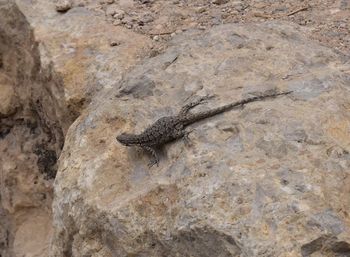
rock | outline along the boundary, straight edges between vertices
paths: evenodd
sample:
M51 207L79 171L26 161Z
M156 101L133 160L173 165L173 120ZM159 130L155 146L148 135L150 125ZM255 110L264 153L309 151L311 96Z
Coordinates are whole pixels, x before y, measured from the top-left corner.
M110 44L110 46L118 46L122 44L122 42L118 41L111 41Z
M122 27L107 23L105 17L85 8L77 7L68 12L63 16L47 13L49 1L39 0L35 5L31 4L27 1L19 1L20 7L33 27L37 40L41 42L42 48L40 55L41 60L47 60L48 65L53 62L56 71L62 77L65 93L65 99L70 110L73 114L77 116L91 100L92 95L104 87L113 87L117 80L121 78L123 72L135 63L139 54L140 49L147 50L151 41L147 36L139 35ZM126 42L123 47L113 48L109 47L109 42L114 40ZM110 4L107 8L123 10L121 7L116 8L116 4ZM115 60L113 64L109 63L111 59ZM91 76L91 72L96 72L94 76ZM47 45L51 47L43 47ZM132 27L132 20L130 20Z
M71 0L58 0L55 6L57 12L65 12L72 8L72 4Z
M205 6L201 6L196 9L196 13L203 13L207 11L207 8Z
M147 13L147 14L141 16L140 21L141 22L144 24L149 23L153 21L154 21L154 19L151 14Z
M118 12L116 11L121 11L117 8L119 7L115 4L111 5L108 5L106 9L106 15L109 16L113 16Z
M225 24L204 31L192 30L174 36L164 51L135 65L114 87L101 90L84 112L69 129L60 159L55 185L55 200L53 206L56 227L54 233L51 256L62 256L69 251L75 256L208 256L309 256L313 254L335 256L339 253L349 254L350 236L348 210L350 206L347 196L350 192L348 171L350 166L348 126L350 122L348 110L350 96L347 58L307 38L308 31L290 23L278 22L268 22L260 24ZM123 132L138 133L160 117L174 114L192 97L212 94L216 96L205 105L198 106L193 112L209 109L272 89L295 90L291 95L251 104L199 122L188 129L196 129L189 135L193 146L186 146L181 140L165 146L159 167L147 168L149 156L142 151L122 146L115 141L115 136Z
M96 1L85 1L85 8L76 7L63 15L56 14L54 2L43 0L0 1L0 83L3 97L0 136L1 199L0 204L0 253L1 257L24 256L155 256L341 256L348 256L350 251L349 220L350 161L349 148L349 58L307 39L310 31L288 23L278 22L239 25L229 24L212 28L208 25L205 32L193 29L173 35L170 41L153 42L150 38L107 23L104 10L111 6L125 10L130 16L127 26L137 25L142 19L141 9L151 5L142 6L133 0L120 0L113 4L94 7ZM295 90L291 96L254 103L191 125L191 147L180 140L164 147L159 167L147 168L149 156L140 150L121 146L114 139L121 132L140 132L157 118L176 113L184 103L197 96L216 95L207 104L196 107L195 112L218 106L276 88L280 90ZM154 31L168 32L167 21L172 22L174 16L166 12L155 23L162 26ZM197 27L201 23L193 17L191 27ZM121 22L110 15L109 22ZM188 2L171 1L183 6ZM116 47L110 47L116 42L124 42ZM138 9L133 15L132 6ZM232 1L231 6L242 1Z
M4 73L0 73L0 93L1 91L0 98L0 117L7 117L14 114L19 106L18 99L16 99L13 82L11 82L10 78L5 75Z
M229 2L229 0L212 0L211 2L214 4L221 5L221 4L225 4Z
M138 1L142 4L146 4L151 3L154 1L152 0L140 0Z
M116 19L122 20L124 18L125 12L123 10L117 9L114 11L113 17Z
M1 192L0 211L0 253L1 257L22 256L48 256L50 241L53 229L51 208L53 193L53 180L55 176L57 167L56 162L64 141L64 134L68 126L74 120L64 102L64 91L61 80L52 70L52 64L46 66L45 59L40 58L38 44L35 40L32 28L18 6L11 1L0 1L0 51L1 55L0 82L0 161L1 178L0 187ZM56 17L63 17L57 14L52 4L49 9Z
M113 25L118 26L123 24L124 23L120 20L115 20L114 22L113 20Z
M135 3L134 2L136 1L132 0L119 0L118 2L119 6L125 10L127 10L129 8L131 9L134 5Z
M0 117L0 163L1 177L0 187L1 191L0 212L0 253L1 257L24 256L32 256L45 257L49 256L50 242L52 238L53 224L51 208L53 195L53 183L57 168L57 160L60 155L67 129L89 102L91 97L103 87L112 87L125 71L136 63L142 48L146 53L151 41L147 36L141 36L106 23L104 15L85 8L77 7L62 15L57 14L54 2L45 0L31 1L0 1ZM110 41L119 41L124 43L116 47L110 47Z

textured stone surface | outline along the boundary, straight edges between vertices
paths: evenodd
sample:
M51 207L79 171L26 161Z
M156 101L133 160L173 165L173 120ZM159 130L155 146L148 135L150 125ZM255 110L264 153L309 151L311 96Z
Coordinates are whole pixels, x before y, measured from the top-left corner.
M54 1L13 1L0 1L0 152L0 181L1 197L0 214L1 218L0 235L0 253L1 257L24 256L47 256L52 233L52 218L51 211L53 183L57 168L56 163L63 145L65 132L74 119L90 100L91 95L103 88L113 87L114 83L129 66L137 62L147 44L145 37L108 25L97 13L78 7L64 14L56 12ZM117 47L110 47L111 40L120 42Z
M147 51L151 47L149 38L135 33L124 28L116 27L111 24L106 23L103 14L77 6L64 13L59 13L55 11L55 5L53 1L39 0L34 2L22 0L18 0L17 3L20 9L24 14L33 28L35 37L40 44L40 57L43 62L52 62L54 70L59 74L63 81L65 92L65 100L69 109L74 115L78 115L90 101L94 94L104 88L113 88L115 84L130 67L136 64ZM111 47L111 42L119 42L118 47Z
M51 255L56 256L292 256L346 256L350 255L349 207L350 127L349 100L350 68L345 57L339 55L306 39L307 31L286 23L266 23L259 25L222 25L205 32L191 31L175 37L165 52L145 61L131 70L115 88L101 90L84 113L70 127L59 163L59 170L55 185L54 217L55 229ZM116 143L115 136L123 131L138 132L161 116L175 113L187 99L194 95L216 94L215 98L202 109L213 107L273 88L295 91L291 96L252 104L243 109L229 112L195 124L195 131L191 134L192 146L187 148L181 141L165 146L159 168L147 169L148 156L141 151L124 147Z
M0 76L0 172L0 192L1 196L0 213L1 222L0 231L0 253L1 257L24 256L47 256L52 232L51 206L52 198L52 180L56 173L56 161L63 145L63 133L67 128L72 119L67 113L63 99L64 94L62 85L49 66L42 65L39 56L39 51L30 26L23 15L15 5L7 1L0 1L0 55L1 59Z
M209 30L189 30L194 27L204 29L224 22L258 20L281 17L296 9L295 3L282 1L228 1L219 5L210 5L210 1L190 1L72 0L70 8L61 13L56 11L56 1L0 0L0 180L1 198L0 213L0 257L25 256L311 256L349 256L349 153L350 149L349 122L349 66L347 58L305 39L315 34L323 36L323 42L343 50L348 48L346 23L348 15L346 1L336 1L331 5L315 0L307 11L281 18L307 25L305 30L286 23L274 23L218 26ZM254 104L195 124L195 131L191 134L192 146L186 146L180 141L164 147L159 168L147 169L149 156L141 151L119 146L114 137L122 131L138 132L161 116L175 113L192 95L216 94L204 109L240 99L249 95L272 88L295 90L292 96ZM51 202L57 158L60 158L58 176L55 183L56 199L53 207L55 232L52 227ZM254 14L260 7L263 17ZM78 115L65 138L66 130ZM64 153L59 156L64 142ZM126 28L142 32L137 34Z

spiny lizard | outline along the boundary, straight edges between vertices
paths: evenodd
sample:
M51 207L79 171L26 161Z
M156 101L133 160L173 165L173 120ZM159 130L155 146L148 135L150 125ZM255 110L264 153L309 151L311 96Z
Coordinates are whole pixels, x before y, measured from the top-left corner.
M188 135L190 132L185 130L185 127L200 120L225 112L235 107L239 107L251 102L260 101L269 98L273 98L282 95L290 94L292 91L276 93L278 92L264 94L239 101L206 111L193 114L188 112L190 109L202 103L209 98L208 96L200 98L182 107L182 108L178 114L174 116L163 117L159 119L141 133L139 134L133 134L123 133L115 138L122 144L126 146L139 146L152 154L153 158L148 165L150 167L159 163L159 159L155 150L156 147L180 138L188 139Z

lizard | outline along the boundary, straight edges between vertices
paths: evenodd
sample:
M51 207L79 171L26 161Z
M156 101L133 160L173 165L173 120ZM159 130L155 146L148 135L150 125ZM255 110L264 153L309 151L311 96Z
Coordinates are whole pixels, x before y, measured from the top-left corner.
M147 128L141 134L135 134L123 133L117 136L116 138L118 142L125 146L138 146L149 152L153 158L147 166L151 167L156 164L158 167L159 159L155 149L169 142L182 138L188 141L188 136L191 131L186 131L185 128L189 125L199 121L230 110L236 107L242 107L248 103L262 100L292 93L292 91L287 91L285 92L277 92L261 94L261 95L248 98L219 107L197 113L190 113L189 111L196 106L203 103L209 98L208 96L202 97L183 106L179 113L173 116L167 116L160 118Z

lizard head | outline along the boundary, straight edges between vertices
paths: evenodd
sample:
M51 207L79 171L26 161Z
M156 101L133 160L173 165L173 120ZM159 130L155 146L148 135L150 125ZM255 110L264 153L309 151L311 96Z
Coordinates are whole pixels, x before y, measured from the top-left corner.
M117 141L126 146L129 146L135 144L134 141L134 135L125 133L123 133L121 134L116 137Z

